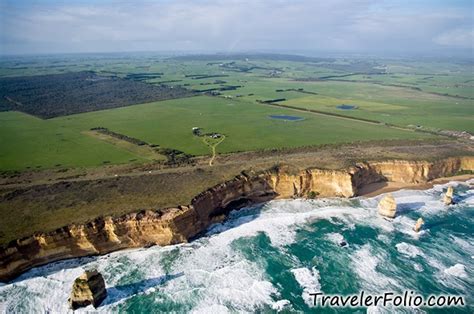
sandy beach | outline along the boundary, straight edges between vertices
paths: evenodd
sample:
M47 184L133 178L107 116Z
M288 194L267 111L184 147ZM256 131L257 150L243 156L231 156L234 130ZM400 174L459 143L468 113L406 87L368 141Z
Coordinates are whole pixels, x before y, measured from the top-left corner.
M461 175L455 176L438 178L428 182L420 183L411 183L389 182L379 182L371 184L365 186L359 190L359 196L370 197L376 196L381 194L395 191L403 189L422 190L432 188L436 184L443 184L447 183L451 181L459 181L464 182L474 178L474 175L470 174Z

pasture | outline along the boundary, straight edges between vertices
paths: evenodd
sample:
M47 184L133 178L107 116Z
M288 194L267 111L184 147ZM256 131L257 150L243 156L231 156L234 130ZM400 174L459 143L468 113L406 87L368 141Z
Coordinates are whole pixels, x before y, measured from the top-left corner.
M200 127L206 132L218 132L226 135L226 140L217 146L217 153L224 153L268 149L388 139L403 139L428 138L423 133L397 130L383 126L306 113L297 113L305 119L301 121L290 121L271 119L270 115L292 115L294 110L275 108L234 99L230 100L216 97L201 96L195 97L164 101L42 120L17 112L0 112L0 164L2 170L60 166L95 166L111 163L123 163L131 161L144 161L145 158L110 142L87 135L86 131L98 126L166 148L172 148L194 155L210 155L209 147L199 138L192 134L192 127Z
M140 98L128 93L126 101L107 98L107 94L102 94L100 99L85 99L65 111L63 116L45 114L46 120L15 111L0 112L0 170L22 170L27 169L100 166L106 164L163 162L163 156L147 148L141 148L104 136L98 136L89 129L100 127L146 142L165 151L175 150L192 155L209 155L213 152L208 145L192 134L192 127L202 128L205 133L217 132L225 135L225 140L216 147L216 153L226 153L378 140L431 138L435 135L392 128L383 124L430 131L447 130L474 132L474 89L471 77L472 64L424 61L335 59L265 55L239 56L171 57L147 55L127 56L110 56L22 58L2 60L0 64L0 76L12 80L18 77L87 71L92 71L99 77L110 77L119 82L124 79L130 84L144 84L171 92L180 91L201 96L144 103ZM375 121L370 123L301 111L297 108ZM21 102L42 110L40 103L23 95ZM276 104L296 107L292 109L261 104L266 101L276 99ZM270 118L279 115L302 117L300 121ZM67 90L64 95L53 95L64 102L57 108L67 108ZM354 109L344 110L337 107L343 104L355 105ZM2 109L26 111L19 105ZM127 107L99 110L123 105Z
M0 112L0 170L19 170L30 169L93 166L115 163L140 162L146 160L139 155L133 154L126 150L122 149L104 141L100 141L92 137L87 136L75 129L69 127L66 121L43 120L20 112Z

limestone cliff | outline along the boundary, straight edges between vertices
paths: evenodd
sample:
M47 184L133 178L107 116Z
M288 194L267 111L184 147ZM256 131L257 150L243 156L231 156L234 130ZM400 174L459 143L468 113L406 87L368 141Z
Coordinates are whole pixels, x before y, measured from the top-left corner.
M416 232L420 232L420 231L422 228L425 222L424 221L420 216L417 221L413 229Z
M101 274L96 270L91 271L86 271L74 281L71 293L68 301L70 305L71 309L75 310L81 307L85 307L91 304L95 307L98 307L101 303L107 296L107 291L105 286L105 282Z
M395 218L397 211L397 206L396 202L394 198L391 194L387 194L386 196L382 198L378 205L378 213L383 216L390 218Z
M443 198L443 201L445 205L452 205L453 203L454 190L452 186L449 186Z
M437 178L456 174L458 171L465 170L474 170L474 158L470 157L465 157L463 158L449 158L432 162L418 161L403 161L399 160L393 161L374 162L367 165L369 168L370 172L379 174L389 181L407 183L420 183L429 181Z
M391 161L360 163L348 169L332 170L311 168L303 170L279 167L260 173L242 174L229 181L220 184L201 193L193 198L190 205L155 211L144 211L115 218L109 217L99 218L84 224L72 224L48 233L37 233L31 236L11 242L6 246L0 248L0 281L8 281L30 268L50 262L68 258L104 254L121 249L160 245L168 245L188 241L203 231L212 223L224 219L230 211L244 206L277 198L305 197L311 194L323 197L352 197L357 195L359 189L368 184L381 181L390 181L411 183L428 181L440 177L452 175L461 170L474 170L474 157L458 157L433 162L413 161Z

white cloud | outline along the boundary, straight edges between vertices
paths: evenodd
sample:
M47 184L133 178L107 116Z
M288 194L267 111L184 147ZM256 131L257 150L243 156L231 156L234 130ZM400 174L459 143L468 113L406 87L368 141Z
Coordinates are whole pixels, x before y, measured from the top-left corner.
M474 29L455 29L445 32L434 38L434 42L440 45L446 46L450 46L474 49Z
M429 8L420 12L392 2L382 2L373 0L333 1L291 0L267 1L207 0L157 1L142 0L129 3L114 1L95 5L65 2L59 4L25 7L8 6L0 9L0 27L0 41L6 52L23 52L28 49L38 52L86 51L161 50L260 50L264 49L285 50L363 51L390 49L413 51L439 47L452 48L469 48L466 44L472 37L472 16L464 10L453 7ZM460 30L459 25L465 25Z

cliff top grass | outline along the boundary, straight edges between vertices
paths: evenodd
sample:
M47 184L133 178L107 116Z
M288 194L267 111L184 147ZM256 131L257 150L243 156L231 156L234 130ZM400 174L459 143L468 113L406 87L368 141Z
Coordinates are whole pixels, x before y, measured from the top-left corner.
M454 156L474 155L474 150L468 144L446 140L429 141L401 141L344 145L328 145L324 147L311 147L222 155L217 158L213 166L209 166L206 158L196 164L174 168L163 168L161 164L134 165L71 169L65 172L54 170L46 170L4 174L0 180L0 244L5 244L11 240L27 236L37 231L50 231L71 223L82 223L101 216L116 216L145 209L155 210L189 204L193 197L207 189L234 177L243 171L256 172L267 170L279 165L290 165L290 169L320 168L333 169L343 169L362 161L395 159L418 160L431 160Z

